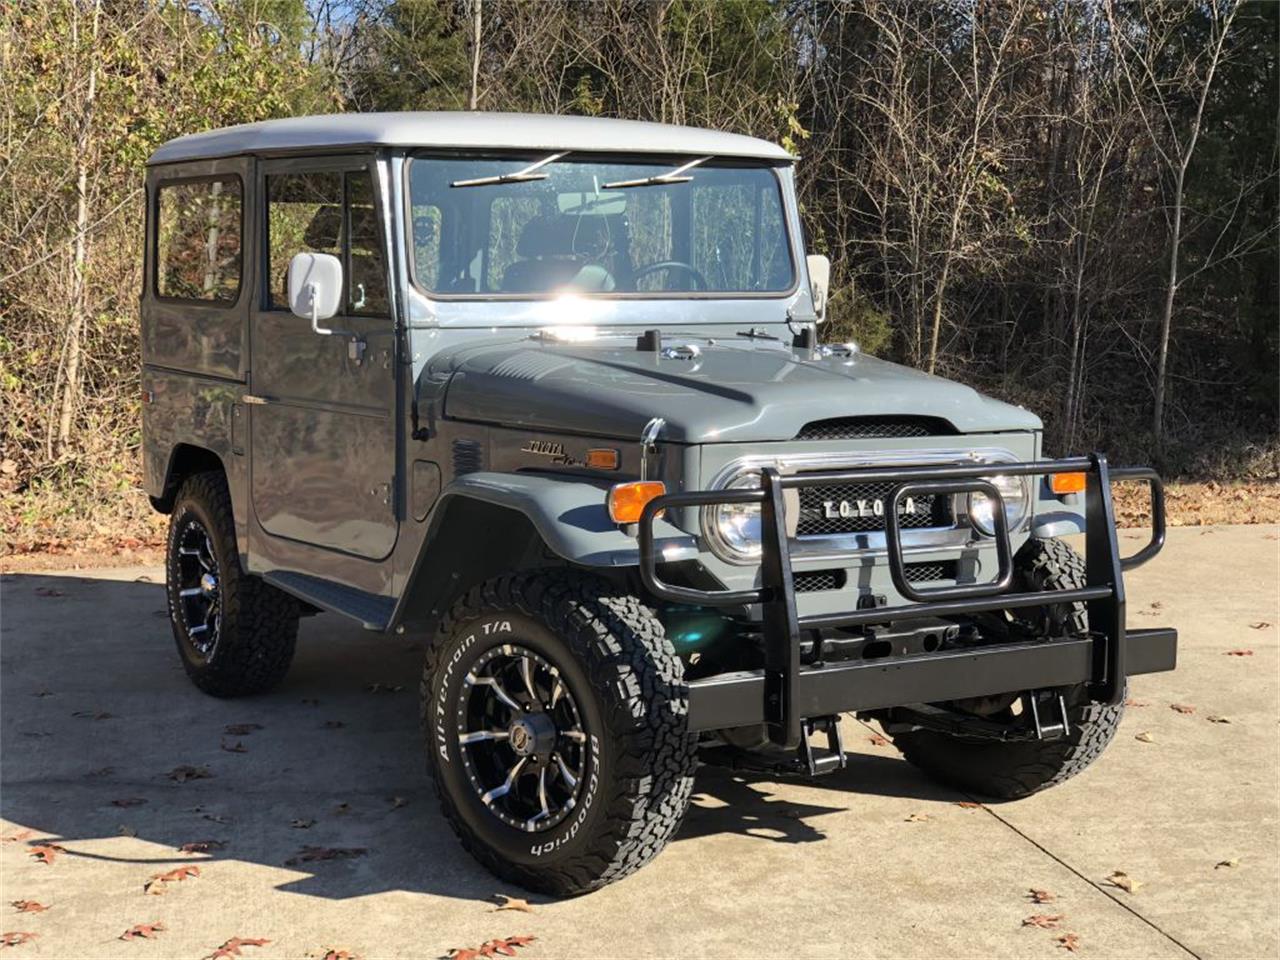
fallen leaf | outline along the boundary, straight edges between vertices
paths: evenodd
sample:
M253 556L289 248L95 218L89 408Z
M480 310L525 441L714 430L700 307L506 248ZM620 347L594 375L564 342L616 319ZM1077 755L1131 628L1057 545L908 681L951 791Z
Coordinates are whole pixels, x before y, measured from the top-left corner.
M1209 722L1221 724L1228 724L1232 722L1229 717L1217 715L1208 715L1206 718Z
M228 724L224 729L225 734L232 736L245 736L251 734L252 732L264 729L262 725L255 723Z
M1154 736L1149 731L1145 731L1134 736L1136 740L1146 743L1150 743L1154 742Z
M207 768L187 765L183 765L175 768L167 774L168 778L177 782L181 783L197 779L211 778L212 775Z
M200 875L200 867L193 865L184 865L169 871L153 875L144 884L144 892L158 895L166 892L167 884L175 882L181 882L189 877L194 878Z
M1195 707L1187 704L1174 703L1170 705L1171 709L1181 714L1191 714L1195 712Z
M210 813L202 814L202 818L215 823L223 825L227 824L231 822L231 818L224 816Z
M338 729L343 728L346 724L342 721L334 720L324 721L323 727L326 729Z
M1234 868L1238 866L1240 861L1236 858L1232 858L1232 859L1220 861L1215 865L1215 869L1226 868Z
M131 837L129 838L136 837L137 833L136 829L130 826L124 825L120 825L118 828L118 833L120 836Z
M220 741L220 749L226 752L237 753L248 753L247 748L245 748L242 742L238 741L231 745L229 745L224 741Z
M969 809L979 809L983 807L983 804L971 801L959 801L954 803L955 805L962 808Z
M0 837L0 842L10 843L15 842L22 842L30 838L33 834L33 830L27 829L16 834Z
M904 822L924 822L929 820L932 818L927 814L913 813L904 818Z
M39 862L47 864L52 864L55 860L58 853L65 852L64 848L55 844L46 844L44 845L37 845L30 847L28 853L32 856Z
M451 948L448 953L449 960L479 960L479 958L491 958L498 955L505 956L515 956L515 948L525 946L537 939L533 936L513 936L500 939L489 940L479 947L471 948Z
M1046 890L1031 888L1028 892L1028 899L1035 903L1040 904L1052 902L1056 899L1054 894Z
M139 938L144 939L155 939L157 932L166 930L165 925L161 922L154 922L147 924L139 924L132 927L120 935L118 939L128 941Z
M115 799L111 801L111 805L122 808L129 808L143 805L149 802L144 798L140 798L134 797L132 798L125 798Z
M326 861L340 859L352 859L367 854L367 848L337 848L313 846L304 846L297 855L285 861L285 866L292 866L307 862Z
M1059 946L1071 952L1075 952L1080 948L1079 935L1074 933L1065 933L1054 939L1059 945Z
M351 812L351 807L349 803L345 802L340 802L334 809L335 814L344 815Z
M1153 609L1160 609L1164 606L1161 600L1151 601L1150 606Z
M1241 657L1251 656L1255 655L1251 649L1238 649L1236 650L1231 650L1226 652L1225 655Z
M258 946L263 946L272 942L266 939L258 938L248 938L232 937L211 954L207 956L206 960L226 960L226 958L239 957L244 956L241 952L241 947Z
M1149 702L1145 701L1141 701L1131 698L1129 698L1124 701L1124 706L1128 707L1139 708L1149 706Z
M1033 926L1044 929L1052 929L1057 927L1062 919L1064 919L1063 915L1053 915L1037 914L1023 919L1022 926Z
M179 852L188 853L209 853L210 851L222 849L226 846L225 841L215 840L200 840L183 844L177 848Z
M84 775L89 778L96 778L108 776L114 773L114 768L110 766L106 766L88 772Z
M1144 885L1144 883L1133 878L1123 871L1116 870L1106 878L1109 883L1124 890L1129 893L1134 893Z
M108 712L102 711L76 711L71 715L77 718L99 720L113 719L114 715Z
M49 587L37 587L34 592L38 596L49 598L65 597L65 592Z
M305 705L315 706L319 706L319 700L311 698L303 698L300 702Z
M44 698L53 695L53 692L45 688L41 688L31 695L38 698Z
M889 741L883 736L879 734L874 734L868 738L871 745L875 747L883 747L888 745Z
M404 687L401 685L396 685L377 682L366 685L365 690L372 693L394 693L403 691Z
M291 820L291 827L297 829L308 829L314 825L317 821L313 819L299 819Z
M508 910L529 913L533 913L533 908L526 899L512 897L501 894L497 895L501 902L494 908L494 912Z
M0 933L0 946L7 947L12 947L24 944L38 937L38 934L31 932L16 932L10 932Z
M1272 626L1271 622L1263 621L1249 623L1251 629L1259 630L1266 629Z
M363 960L360 956L346 949L334 948L324 948L320 951L310 951L304 956L318 960Z
M10 903L19 913L36 913L43 912L49 909L48 906L35 901L25 900L15 900Z
M391 805L392 810L398 809L407 805L408 802L406 798L399 796L393 796L388 799Z

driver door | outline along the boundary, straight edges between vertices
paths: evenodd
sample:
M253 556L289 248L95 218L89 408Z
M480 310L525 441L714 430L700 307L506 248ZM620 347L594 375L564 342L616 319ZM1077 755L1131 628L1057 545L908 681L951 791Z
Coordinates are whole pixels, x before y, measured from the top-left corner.
M258 294L251 318L250 426L251 440L251 499L259 527L269 536L374 560L389 556L398 535L393 496L395 453L394 418L394 333L387 292L387 259L372 162L368 157L270 161L260 164L259 192L264 255ZM294 254L307 251L334 254L343 264L343 308L325 326L355 333L365 347L353 350L351 337L316 335L307 320L291 314L287 294L287 268Z

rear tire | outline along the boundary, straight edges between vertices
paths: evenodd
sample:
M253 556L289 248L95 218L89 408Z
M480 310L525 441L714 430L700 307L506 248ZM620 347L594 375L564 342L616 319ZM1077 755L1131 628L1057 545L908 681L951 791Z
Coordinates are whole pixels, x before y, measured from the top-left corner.
M262 693L276 686L285 676L293 659L300 613L297 600L242 570L237 551L230 495L222 472L205 472L186 478L179 491L171 515L166 558L166 584L171 625L182 663L192 682L207 694L227 698Z
M430 643L421 689L424 739L442 810L467 851L495 875L531 890L561 896L582 894L629 875L653 858L675 833L687 808L693 782L696 737L686 730L688 696L681 664L655 615L637 599L597 578L572 573L546 572L505 576L473 588L455 604Z
M1067 711L1071 729L1066 737L1055 740L1035 740L1004 743L963 737L926 730L913 730L892 736L905 758L938 782L996 799L1018 799L1072 778L1098 758L1114 736L1123 714L1123 704L1108 706L1090 702L1083 686L1067 692ZM1067 543L1053 539L1029 541L1017 555L1017 587L1027 591L1077 588L1085 585L1084 561ZM1087 632L1087 615L1084 603L1071 603L1038 610L1038 626L1049 636Z

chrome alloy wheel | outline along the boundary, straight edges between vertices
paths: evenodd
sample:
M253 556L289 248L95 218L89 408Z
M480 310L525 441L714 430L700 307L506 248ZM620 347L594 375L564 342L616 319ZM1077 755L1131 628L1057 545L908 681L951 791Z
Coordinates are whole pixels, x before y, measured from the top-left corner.
M522 646L507 644L485 651L468 672L458 702L457 731L459 747L468 778L484 806L505 824L528 833L551 829L567 817L579 801L588 753L588 739L577 703L557 667L538 654Z
M201 656L208 658L216 647L221 623L221 604L218 566L211 538L203 524L193 518L187 521L178 537L176 563L178 612L190 643Z

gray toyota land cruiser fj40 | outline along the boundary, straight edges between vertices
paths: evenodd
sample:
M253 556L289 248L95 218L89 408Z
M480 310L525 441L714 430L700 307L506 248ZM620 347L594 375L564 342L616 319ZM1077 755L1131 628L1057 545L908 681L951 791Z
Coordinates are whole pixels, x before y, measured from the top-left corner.
M444 813L468 850L502 878L561 896L588 891L638 869L673 836L687 807L698 760L781 774L817 775L844 766L839 720L845 712L878 721L908 760L933 777L994 798L1019 798L1081 772L1111 740L1122 712L1127 675L1174 668L1174 629L1126 630L1122 571L1154 556L1164 539L1162 485L1150 469L1110 469L1102 454L1045 460L1036 416L956 384L819 341L829 270L824 257L805 256L790 155L770 142L706 130L580 117L400 113L286 119L186 136L164 145L148 161L146 274L142 305L145 484L156 508L170 515L166 583L176 647L195 686L220 698L266 692L289 670L301 615L334 610L375 631L422 636L427 653L420 698L425 748ZM1150 484L1151 541L1133 557L1119 556L1110 493L1116 478ZM1083 556L1060 538L1084 532Z

